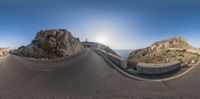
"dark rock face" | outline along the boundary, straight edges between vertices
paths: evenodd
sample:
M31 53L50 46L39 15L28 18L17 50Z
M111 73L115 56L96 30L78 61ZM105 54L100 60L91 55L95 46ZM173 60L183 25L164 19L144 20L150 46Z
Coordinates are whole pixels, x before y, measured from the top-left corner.
M62 29L57 29L53 30L54 29L50 30L43 30L37 33L36 37L35 38L32 42L32 43L26 46L21 46L17 51L17 55L28 57L37 58L49 58L51 59L64 57L69 56L71 56L79 52L83 49L83 45L81 43L78 38L74 38L69 31Z

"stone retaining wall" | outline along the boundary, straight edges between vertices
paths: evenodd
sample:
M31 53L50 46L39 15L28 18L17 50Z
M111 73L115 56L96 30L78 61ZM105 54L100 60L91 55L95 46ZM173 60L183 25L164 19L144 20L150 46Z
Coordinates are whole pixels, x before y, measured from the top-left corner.
M140 63L137 64L136 69L136 73L141 74L158 74L170 72L178 69L181 68L181 62L179 61L171 63L156 64ZM112 54L110 53L104 52L106 51L99 49L95 49L102 54L114 63L119 66L120 66L125 69L126 67L127 69L127 60L120 57Z
M127 66L127 60L123 58L118 56L111 53L108 53L103 50L99 49L95 49L100 52L102 53L100 54L102 54L112 61L114 63L117 65L123 67L121 68L126 68Z
M177 69L181 67L181 62L177 61L177 62L170 63L156 64L151 64L143 63L139 63L136 65L137 73L142 74L158 74L165 73L176 70Z

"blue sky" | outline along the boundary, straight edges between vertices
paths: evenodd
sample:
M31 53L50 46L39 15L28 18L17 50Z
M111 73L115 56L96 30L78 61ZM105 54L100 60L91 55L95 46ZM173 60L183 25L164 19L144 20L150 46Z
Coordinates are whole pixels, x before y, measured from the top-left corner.
M176 36L181 36L188 40L189 43L196 47L200 47L200 10L200 1L196 0L0 0L0 47L7 47L16 48L22 45L25 45L31 42L31 41L35 36L36 32L42 29L50 29L63 28L67 29L72 32L75 37L79 37L81 41L84 41L86 37L90 41L94 41L101 42L115 49L135 49L145 47L154 42L163 39Z

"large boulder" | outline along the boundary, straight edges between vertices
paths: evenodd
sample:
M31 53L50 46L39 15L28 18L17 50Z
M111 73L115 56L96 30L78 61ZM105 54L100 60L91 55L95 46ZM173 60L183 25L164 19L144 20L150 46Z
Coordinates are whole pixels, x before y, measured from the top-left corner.
M10 49L8 48L0 48L0 57L4 57L4 56L8 55L8 54L10 51Z
M130 53L128 59L128 65L135 68L136 65L141 62L144 63L154 63L158 64L163 63L169 63L177 61L180 61L186 64L191 63L196 63L199 58L199 49L197 49L188 44L186 40L180 37L176 37L168 39L159 41L158 41L152 44L152 45L145 48L136 50Z
M46 58L51 59L65 57L74 55L81 51L83 49L83 45L82 44L79 40L78 38L74 38L70 32L64 29L53 29L51 30L43 30L39 31L34 39L29 45L25 46L21 46L21 47L17 49L16 54L22 56L34 58Z

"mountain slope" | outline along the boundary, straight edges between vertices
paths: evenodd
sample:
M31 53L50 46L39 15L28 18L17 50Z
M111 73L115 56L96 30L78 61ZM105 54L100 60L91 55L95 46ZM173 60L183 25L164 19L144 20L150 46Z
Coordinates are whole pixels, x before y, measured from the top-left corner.
M196 51L200 51L188 44L186 40L180 37L174 37L169 39L158 41L154 43L150 46L143 49L139 49L134 51L129 54L128 60L128 64L129 66L133 66L138 65L136 64L140 62L147 63L165 63L177 61L181 61L187 64L189 63L193 63L197 62L198 58L199 58L199 54L198 54L194 52L189 51L189 50Z

